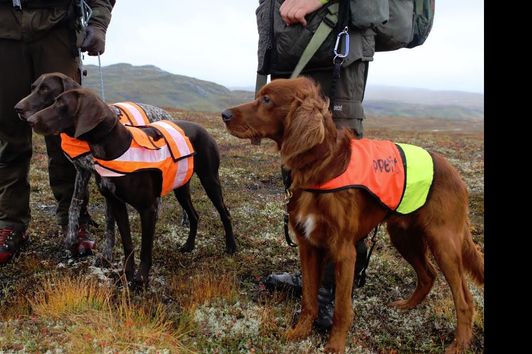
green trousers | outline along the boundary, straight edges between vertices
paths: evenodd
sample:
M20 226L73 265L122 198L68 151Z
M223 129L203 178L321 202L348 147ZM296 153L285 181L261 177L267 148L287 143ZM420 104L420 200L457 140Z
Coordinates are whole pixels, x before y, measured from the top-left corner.
M41 74L49 72L61 72L80 82L80 76L78 60L74 50L71 34L65 26L56 27L34 40L20 40L0 39L0 227L11 226L28 226L30 219L30 187L28 177L32 152L32 130L27 124L19 119L14 109L17 102L31 92L31 85ZM74 167L61 151L59 136L49 136L45 138L48 157L49 182L57 204L56 212L57 224L64 225L68 224L68 210L72 196L76 172ZM80 223L88 222L89 218L85 203L80 218Z

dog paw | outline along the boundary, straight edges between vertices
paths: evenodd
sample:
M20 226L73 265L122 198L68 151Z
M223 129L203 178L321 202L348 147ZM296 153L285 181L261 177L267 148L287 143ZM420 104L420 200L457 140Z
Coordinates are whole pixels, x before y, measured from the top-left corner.
M330 335L327 343L324 349L325 353L345 353L345 347L346 341L347 331L343 331L333 328Z
M287 340L292 341L301 340L306 338L311 335L312 327L312 321L306 320L301 320L300 319L294 328L291 328L286 331L285 336Z
M178 250L183 253L188 253L193 251L195 247L195 245L193 244L186 243Z
M290 328L292 329L287 330L285 334L285 338L289 341L294 341L301 340L307 337L302 333L294 328Z
M226 253L232 255L236 253L237 251L237 246L235 245L227 245L226 248Z
M148 289L148 280L146 279L142 279L136 276L135 277L129 284L130 284L130 289L131 289L136 292L140 292L144 291Z
M463 353L468 346L468 341L455 339L452 344L447 347L445 351L445 354L454 354Z
M389 307L393 307L398 309L405 310L411 309L415 307L416 305L407 300L401 299L403 300L398 300L388 304Z
M325 354L326 353L335 353L341 354L345 353L345 346L343 345L336 345L332 344L328 343L324 349Z

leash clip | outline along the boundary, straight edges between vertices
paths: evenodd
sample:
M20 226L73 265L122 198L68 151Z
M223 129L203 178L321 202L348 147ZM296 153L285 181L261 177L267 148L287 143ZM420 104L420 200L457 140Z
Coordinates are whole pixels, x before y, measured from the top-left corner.
M338 33L335 44L334 50L334 54L333 63L336 64L342 64L344 60L348 55L349 51L349 41L348 28L349 27L345 26L344 30ZM344 38L344 43L343 47L344 51L345 52L341 53L338 52L342 38ZM336 60L339 59L339 61Z

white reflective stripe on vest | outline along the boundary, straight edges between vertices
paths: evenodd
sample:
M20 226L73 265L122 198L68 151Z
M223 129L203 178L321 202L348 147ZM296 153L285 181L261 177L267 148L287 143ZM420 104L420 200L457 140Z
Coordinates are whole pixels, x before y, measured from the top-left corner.
M183 185L184 180L187 175L188 170L189 158L185 158L178 161L177 162L178 167L175 178L174 179L174 183L173 185L174 187Z
M184 136L171 125L163 121L159 121L150 124L153 126L155 126L165 130L171 135L178 148L180 156L186 156L192 153L189 148L185 140Z
M105 177L118 177L125 176L125 174L116 172L108 169L95 163L94 166L96 171L100 176Z
M119 157L113 160L115 161L136 162L160 162L172 157L172 156L167 145L157 150L151 150L140 147L131 147L126 151Z
M142 113L140 112L139 111L137 107L126 102L121 102L113 104L121 107L125 110L130 113L135 120L135 126L143 126L147 124Z

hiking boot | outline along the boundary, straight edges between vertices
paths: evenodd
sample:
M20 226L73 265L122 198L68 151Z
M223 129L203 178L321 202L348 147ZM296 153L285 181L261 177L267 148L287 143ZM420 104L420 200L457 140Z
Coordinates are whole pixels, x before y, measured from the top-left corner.
M334 292L332 289L328 289L321 287L318 291L318 314L313 324L316 329L321 332L327 331L331 328L333 323L334 309ZM301 309L298 309L293 313L291 325L293 326L296 324L301 313Z
M20 251L21 247L29 238L24 228L19 228L19 230L12 226L8 226L0 228L0 264L6 263L12 258Z
M329 330L332 326L333 322L334 308L334 298L335 298L333 289L328 289L321 287L318 292L318 315L315 321L314 320L314 325L318 330L323 331Z
M69 248L73 256L87 256L93 254L92 250L95 248L95 242L90 233L88 224L80 224L77 233L77 239L75 243ZM63 237L66 237L68 230L68 226L63 224L62 229L62 233Z
M281 273L276 273L268 275L264 281L264 284L267 289L271 291L277 290L279 291L288 292L295 296L301 296L302 292L302 276L300 272L292 273L285 272Z

